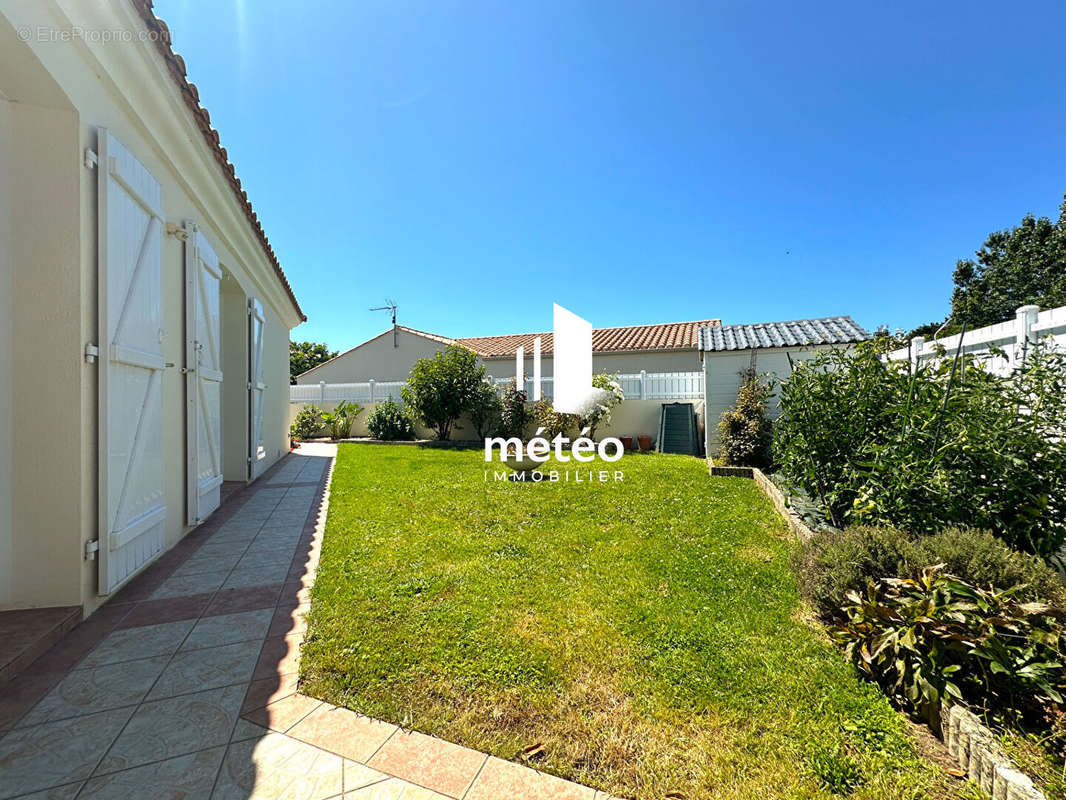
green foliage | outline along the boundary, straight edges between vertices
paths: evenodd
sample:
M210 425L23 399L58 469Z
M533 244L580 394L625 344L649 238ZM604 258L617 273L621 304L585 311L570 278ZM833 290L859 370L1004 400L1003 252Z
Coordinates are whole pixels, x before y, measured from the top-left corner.
M419 359L412 368L402 392L403 399L412 414L437 433L438 440L449 440L452 425L470 405L475 395L484 381L485 368L478 364L478 357L472 350L458 345L453 345L429 358Z
M350 438L356 417L363 411L363 407L351 401L341 401L332 412L321 412L321 419L332 440L338 440Z
M719 459L726 465L765 467L769 462L772 428L770 420L766 416L766 402L772 390L772 384L768 379L759 377L752 368L743 373L735 407L723 413L718 424L719 436Z
M588 429L588 436L594 439L597 428L610 424L613 409L625 400L624 394L615 376L607 373L598 373L593 376L591 384L594 388L604 390L601 398L587 413L580 415L577 420L578 432Z
M990 532L968 529L949 529L934 535L915 537L896 529L860 526L842 530L822 530L793 554L793 561L801 592L821 616L828 618L838 616L849 591L862 591L870 580L895 577L918 578L925 567L943 563L946 571L982 588L1013 589L1018 598L1024 600L1045 599L1066 608L1066 588L1055 570L1038 557L1012 550Z
M911 375L908 362L883 362L876 347L865 343L852 351L836 349L797 364L781 389L781 416L775 424L774 457L782 472L821 506L832 525L873 524L899 527L915 533L931 533L953 525L990 529L1014 547L1049 557L1066 540L1066 440L1061 435L1062 420L1066 418L1066 355L1039 344L1031 347L1024 365L1008 379L995 376L966 359L940 358L923 364Z
M299 411L290 427L290 437L297 441L307 441L316 437L321 433L323 425L321 416L322 412L320 408L312 404L305 406Z
M298 376L316 366L337 356L337 351L330 351L325 343L303 342L296 342L290 341L290 383L295 384Z
M467 412L478 439L494 435L500 428L502 424L503 403L494 384L488 380L484 380L475 391L470 400Z
M550 400L545 398L534 403L532 412L533 420L538 429L543 429L541 435L550 440L559 435L563 435L572 432L576 434L579 418L575 415L556 412Z
M366 424L370 433L373 438L384 440L409 440L414 438L414 432L411 419L405 408L391 398L377 404L367 417Z
M981 249L976 252L976 259L958 260L954 274L955 289L952 298L951 320L956 325L967 323L971 329L1011 319L1019 306L1030 304L1051 307L1066 305L1066 201L1063 202L1057 222L1028 214L1018 226L990 234Z
M810 746L807 758L807 769L830 793L841 795L846 795L863 783L863 776L860 767L844 750L838 743L828 743L815 741Z
M864 593L848 592L847 620L831 630L858 671L881 684L887 691L923 714L942 702L965 700L984 709L986 713L1014 721L1033 719L1062 704L1064 648L1062 611L1040 602L1021 603L1008 591L980 588L942 571L942 565L927 566L916 579L887 578L868 584Z
M505 437L523 437L530 420L530 415L527 403L527 393L522 389L518 388L513 378L503 392L502 402L501 421L499 433Z

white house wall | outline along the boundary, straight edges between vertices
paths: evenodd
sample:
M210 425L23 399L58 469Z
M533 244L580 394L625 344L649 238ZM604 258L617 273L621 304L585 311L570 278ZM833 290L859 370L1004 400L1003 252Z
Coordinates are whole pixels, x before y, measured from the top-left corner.
M437 352L446 348L445 344L398 329L397 334L398 347L393 347L393 334L391 330L382 335L368 341L297 378L297 383L302 384L364 382L372 379L376 381L405 381L413 365L418 359L431 357Z
M287 450L288 330L300 321L212 154L206 147L152 42L109 43L18 42L13 28L54 22L57 27L79 25L85 29L140 29L141 21L129 3L0 3L0 68L16 55L27 63L19 69L20 81L36 80L40 97L63 109L21 102L12 117L13 151L11 185L19 188L19 201L11 210L14 280L12 371L17 377L12 405L12 449L19 457L13 480L14 580L5 602L26 605L83 604L87 613L99 605L96 564L81 557L85 542L96 537L96 368L82 359L83 344L96 341L97 172L82 165L83 151L96 148L97 125L108 128L160 183L166 222L197 221L240 291L263 302L266 320L264 442L271 463ZM183 245L175 236L163 237L163 356L173 367L163 371L163 442L166 482L166 549L189 532L183 521L185 478L184 382L179 369L184 360ZM225 384L246 387L247 375L225 374Z
M706 451L713 457L718 447L718 435L717 426L722 414L735 406L742 373L752 366L752 354L755 354L754 368L759 374L772 373L780 380L786 379L791 371L789 356L795 362L813 357L820 348L814 347L799 348L771 348L737 351L705 352L706 420ZM775 420L781 413L776 389L767 406L767 416Z
M12 458L11 413L13 376L11 363L13 330L11 317L12 309L11 297L12 283L10 247L0 247L0 604L6 603L11 594L13 544L11 522L11 473ZM0 96L0 242L10 242L11 184L12 111L10 102Z

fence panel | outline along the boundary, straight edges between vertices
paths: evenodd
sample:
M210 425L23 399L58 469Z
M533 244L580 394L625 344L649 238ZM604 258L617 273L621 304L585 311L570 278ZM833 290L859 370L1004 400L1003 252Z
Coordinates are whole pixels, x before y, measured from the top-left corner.
M942 351L946 357L953 357L962 342L962 354L970 356L995 375L1007 376L1021 365L1028 349L1034 341L1050 338L1056 348L1066 350L1066 306L1040 312L1037 306L1024 306L1019 308L1014 319L966 332L963 342L961 333L928 342L922 337L914 337L908 347L887 353L886 358L890 360L909 360L914 364L937 358ZM993 349L1003 350L1003 354L994 353Z
M627 399L670 400L698 400L704 398L704 374L700 372L677 372L673 373L646 373L624 374L615 376ZM390 397L398 401L404 381L377 382L371 381L358 383L290 385L290 403L335 403L345 400L363 403L380 401ZM553 378L542 377L542 396L549 399L553 397ZM512 378L491 378L494 384L501 392ZM533 378L526 378L525 388L529 397L533 396Z

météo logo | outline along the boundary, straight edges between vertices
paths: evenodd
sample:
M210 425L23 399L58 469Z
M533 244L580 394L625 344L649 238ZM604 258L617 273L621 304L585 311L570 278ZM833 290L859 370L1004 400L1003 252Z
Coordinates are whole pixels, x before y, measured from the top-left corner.
M592 386L592 324L557 304L553 304L553 408L556 412L584 417L601 405L606 405L611 392ZM499 458L521 475L553 456L560 462L568 462L571 455L578 462L590 462L597 457L607 462L616 462L622 457L624 449L620 440L614 437L606 437L597 444L588 437L586 428L573 442L560 433L550 441L542 436L543 428L538 428L535 435L525 444L520 437L491 437L485 439L485 461L492 462L494 449L499 448ZM533 343L533 364L532 401L542 399L541 340L538 336ZM524 387L524 347L518 347L516 354L516 387ZM538 473L533 472L534 481Z

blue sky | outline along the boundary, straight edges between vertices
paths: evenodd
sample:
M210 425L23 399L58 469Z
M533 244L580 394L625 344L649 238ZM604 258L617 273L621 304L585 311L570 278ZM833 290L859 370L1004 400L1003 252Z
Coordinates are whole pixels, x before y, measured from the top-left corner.
M908 328L946 315L955 260L972 254L990 231L1015 224L1027 212L1055 216L1066 186L1066 4L1055 2L752 3L511 0L496 2L281 2L277 0L156 0L156 13L165 20L310 321L292 333L343 350L389 327L386 314L367 311L390 296L398 302L400 323L456 337L551 329L551 302L560 302L598 327L719 317L729 324L847 313L870 329L881 323Z

